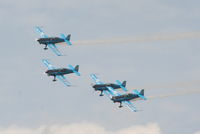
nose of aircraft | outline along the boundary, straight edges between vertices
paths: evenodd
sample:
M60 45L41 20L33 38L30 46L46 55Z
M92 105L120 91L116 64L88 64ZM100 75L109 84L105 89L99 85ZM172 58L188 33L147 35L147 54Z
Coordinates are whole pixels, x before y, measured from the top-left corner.
M48 70L43 73L46 74L49 72L49 71Z
M91 86L94 88L96 86L92 83L91 82Z

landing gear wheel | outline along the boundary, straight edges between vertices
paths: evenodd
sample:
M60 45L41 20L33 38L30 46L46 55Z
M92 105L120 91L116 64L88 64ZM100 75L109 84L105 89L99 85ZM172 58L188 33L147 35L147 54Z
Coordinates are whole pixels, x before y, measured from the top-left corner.
M47 50L48 49L46 43L45 46L44 50Z
M56 76L54 76L53 82L57 81L56 80Z
M103 92L102 90L99 96L103 96Z
M122 104L121 102L119 108L122 108L123 107Z

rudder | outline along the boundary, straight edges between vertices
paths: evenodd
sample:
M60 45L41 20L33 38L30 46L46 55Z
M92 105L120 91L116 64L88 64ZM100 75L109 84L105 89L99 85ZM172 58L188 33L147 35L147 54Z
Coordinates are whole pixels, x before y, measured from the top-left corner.
M126 87L126 81L123 81L122 86L125 87Z
M71 35L70 33L66 38L66 40L70 41Z
M77 73L79 69L79 65L76 65L75 67L75 71L77 71Z
M140 92L141 93L139 94L144 96L144 90L143 88Z

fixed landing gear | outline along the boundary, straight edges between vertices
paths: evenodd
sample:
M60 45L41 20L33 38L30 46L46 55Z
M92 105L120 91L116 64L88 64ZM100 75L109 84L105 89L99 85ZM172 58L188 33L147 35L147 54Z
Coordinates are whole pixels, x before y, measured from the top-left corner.
M47 44L45 44L45 46L44 50L45 50L49 49L47 48Z
M103 92L102 90L99 96L103 96Z
M121 101L120 104L119 108L122 108L123 107Z
M57 81L56 80L56 76L54 76L53 82Z

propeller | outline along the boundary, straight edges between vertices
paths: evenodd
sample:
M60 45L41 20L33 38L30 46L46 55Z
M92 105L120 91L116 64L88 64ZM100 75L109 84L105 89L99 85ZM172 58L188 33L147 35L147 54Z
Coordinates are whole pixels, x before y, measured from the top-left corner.
M69 68L78 76L80 76L80 72L79 74L78 70L75 69L72 65L68 65Z
M116 80L116 83L125 91L129 91L124 87L126 86L122 86L124 85L118 80Z

